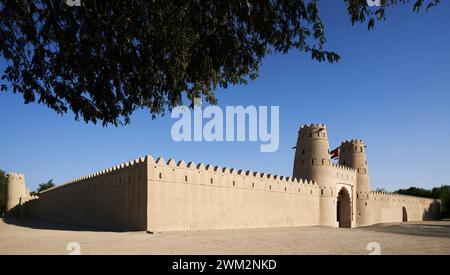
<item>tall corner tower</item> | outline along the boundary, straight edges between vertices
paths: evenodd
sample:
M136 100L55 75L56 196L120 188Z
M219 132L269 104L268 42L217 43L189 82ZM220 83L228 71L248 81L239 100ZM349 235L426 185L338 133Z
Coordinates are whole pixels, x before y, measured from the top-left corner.
M342 142L340 147L339 164L356 169L356 212L356 222L357 226L367 225L371 223L369 197L369 192L371 191L370 182L368 171L368 165L366 155L366 147L363 141L359 139Z
M333 171L329 147L328 134L325 124L309 124L301 127L298 133L298 136L293 169L293 177L316 181L320 189L319 193L320 199L320 210L319 225L336 227L335 193L336 183L333 177Z
M15 207L25 202L25 200L28 200L29 194L27 194L27 190L25 184L25 177L23 174L15 173L8 173L7 178L7 186L6 195L7 199L6 204L6 211L9 211Z
M301 127L298 133L298 136L294 161L293 173L293 177L298 178L302 178L317 181L319 186L324 186L328 185L326 178L329 176L329 168L331 165L328 136L326 126L323 124L308 124Z

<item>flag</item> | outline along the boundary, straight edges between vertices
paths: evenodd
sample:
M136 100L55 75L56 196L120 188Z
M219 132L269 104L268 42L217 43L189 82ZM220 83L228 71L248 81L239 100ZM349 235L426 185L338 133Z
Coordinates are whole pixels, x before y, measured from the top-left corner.
M337 148L336 148L330 152L331 156L331 159L335 159L339 158L339 155L340 151L338 146Z

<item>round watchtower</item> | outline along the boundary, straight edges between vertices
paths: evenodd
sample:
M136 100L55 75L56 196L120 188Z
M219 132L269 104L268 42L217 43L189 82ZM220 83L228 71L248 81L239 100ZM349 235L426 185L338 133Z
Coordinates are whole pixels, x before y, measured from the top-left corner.
M370 185L370 181L368 173L368 165L366 155L366 147L363 141L359 139L346 141L341 143L340 149L339 162L340 165L347 166L356 169L356 202L356 222L357 226L362 226L371 224L371 213L370 209L371 205L369 199Z
M326 179L329 176L331 163L328 138L326 126L323 124L307 124L300 128L298 136L294 161L293 173L293 177L312 180L317 182L319 186L327 187L328 183Z
M336 183L333 177L333 172L330 154L327 130L325 124L309 124L301 127L298 133L297 143L294 161L293 173L293 177L316 181L320 189L319 193L320 199L320 216L319 221L320 225L329 226L336 226L335 194Z
M24 200L28 198L27 192L25 184L25 177L23 174L15 173L9 173L7 176L7 188L6 192L7 194L6 207L6 211L9 211L18 205L19 205L24 202Z
M355 140L345 141L341 143L340 150L339 160L339 164L345 166L353 168L357 170L357 179L356 192L370 192L370 184L368 174L368 165L366 155L366 147L363 141L359 139Z

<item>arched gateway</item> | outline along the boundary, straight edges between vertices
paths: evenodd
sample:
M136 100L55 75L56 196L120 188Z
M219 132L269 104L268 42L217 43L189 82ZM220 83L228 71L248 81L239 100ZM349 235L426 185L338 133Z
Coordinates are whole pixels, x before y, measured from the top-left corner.
M339 227L347 228L351 228L351 201L350 196L346 188L341 188L341 189L338 194L337 201L337 220L339 223Z

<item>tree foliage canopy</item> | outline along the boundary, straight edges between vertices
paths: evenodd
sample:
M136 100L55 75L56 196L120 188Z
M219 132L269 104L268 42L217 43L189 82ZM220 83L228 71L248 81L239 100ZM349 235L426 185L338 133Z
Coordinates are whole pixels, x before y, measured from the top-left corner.
M0 0L0 54L7 62L0 88L23 94L24 102L28 103L37 101L60 113L73 112L77 118L88 122L118 125L129 122L131 113L138 108L146 108L154 116L183 103L183 98L192 101L196 97L203 97L210 103L216 103L215 90L220 87L225 88L231 84L244 84L258 77L258 71L263 57L272 52L286 53L293 48L311 55L313 59L332 63L339 60L339 54L325 49L325 28L320 16L317 0L229 0L225 1L211 0L124 0L118 1L96 0L81 0L81 7L70 7L62 0ZM410 3L406 0L382 0L382 7L369 7L366 0L344 0L352 23L368 22L369 29L373 27L375 20L385 19L385 8L400 3ZM427 8L437 4L440 0L415 0L411 3L416 11L427 1Z
M38 189L37 187L36 193L38 194L43 191L44 191L53 187L55 187L55 183L54 185L53 180L49 180L48 182L39 184Z

